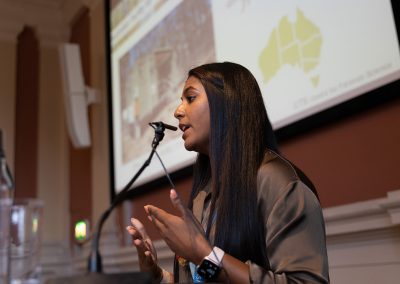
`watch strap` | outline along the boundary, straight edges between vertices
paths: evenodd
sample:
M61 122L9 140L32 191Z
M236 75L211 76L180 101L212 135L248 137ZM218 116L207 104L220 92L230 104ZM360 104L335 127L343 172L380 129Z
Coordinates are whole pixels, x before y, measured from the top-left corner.
M199 265L196 270L197 274L202 277L206 280L211 280L215 279L218 275L222 267L222 259L224 255L225 254L223 250L217 247L214 247L209 255L205 257ZM194 276L193 279L195 280Z
M209 255L205 257L207 259L218 265L220 268L222 265L222 260L224 256L225 252L221 249L218 247L214 246L212 250Z

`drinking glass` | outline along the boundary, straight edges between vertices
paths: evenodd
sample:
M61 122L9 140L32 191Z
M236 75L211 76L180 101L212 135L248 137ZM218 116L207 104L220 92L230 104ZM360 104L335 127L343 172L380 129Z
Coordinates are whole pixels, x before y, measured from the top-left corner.
M43 216L43 201L36 199L15 199L11 209L11 219L10 229L11 241L10 264L10 278L12 284L27 283L40 283L40 262L41 240L41 236Z
M10 216L12 199L6 198L4 199L0 199L0 284L4 284L9 282L9 261L10 253L9 249L10 245L10 240L9 236L10 228Z

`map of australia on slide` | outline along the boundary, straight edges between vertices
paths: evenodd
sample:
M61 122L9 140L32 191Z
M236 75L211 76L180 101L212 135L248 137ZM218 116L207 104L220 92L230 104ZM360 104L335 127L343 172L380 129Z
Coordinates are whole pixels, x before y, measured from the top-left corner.
M279 70L283 65L287 64L299 67L303 71L308 74L313 86L317 86L319 81L319 75L310 75L310 71L314 69L319 64L319 60L322 38L319 28L306 18L301 10L297 9L296 17L296 21L291 23L286 15L279 21L279 25L273 30L265 48L262 51L259 58L259 63L263 76L264 83L267 83Z

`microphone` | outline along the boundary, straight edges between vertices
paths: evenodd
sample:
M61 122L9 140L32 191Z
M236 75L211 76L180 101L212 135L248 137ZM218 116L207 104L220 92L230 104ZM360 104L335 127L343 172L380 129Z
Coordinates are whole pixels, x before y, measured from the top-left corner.
M172 131L176 131L177 129L177 127L164 123L161 121L157 121L159 122L154 122L148 123L151 125L157 127L161 127Z
M92 238L91 249L88 261L88 272L93 273L101 273L103 270L101 256L99 250L99 243L101 232L102 227L105 221L108 217L113 209L119 204L126 199L131 190L134 183L144 170L150 163L155 152L159 159L160 159L156 151L157 146L164 136L164 130L167 129L174 131L176 131L178 127L171 126L160 121L158 122L152 122L148 124L155 130L154 137L152 143L152 149L150 155L135 175L115 197L112 203L108 209L101 215L98 221L94 230ZM174 186L167 172L166 173L168 178L171 185ZM164 165L163 166L166 172Z

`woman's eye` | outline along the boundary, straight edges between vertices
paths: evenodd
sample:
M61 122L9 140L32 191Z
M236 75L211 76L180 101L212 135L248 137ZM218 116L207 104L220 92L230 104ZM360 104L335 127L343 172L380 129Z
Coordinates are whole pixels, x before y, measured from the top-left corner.
M194 96L188 96L187 99L188 102L190 103L194 101L196 97Z

